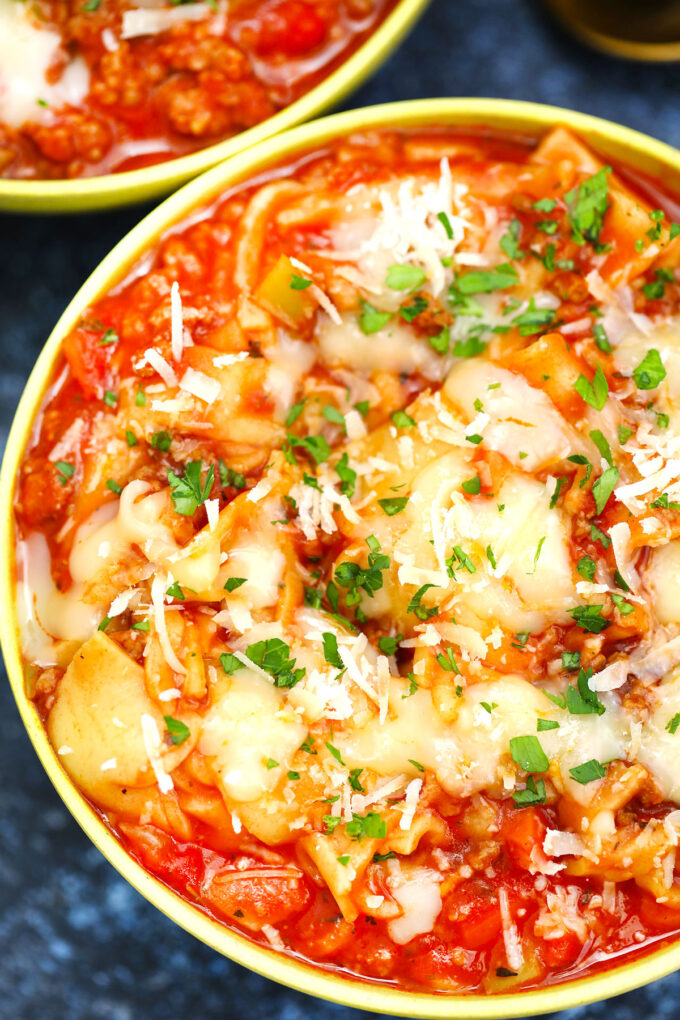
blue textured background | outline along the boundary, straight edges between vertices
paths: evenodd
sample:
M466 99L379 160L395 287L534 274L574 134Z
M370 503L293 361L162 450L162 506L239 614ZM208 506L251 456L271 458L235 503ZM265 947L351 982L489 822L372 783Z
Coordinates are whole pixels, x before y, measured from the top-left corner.
M2 1020L157 1020L171 1016L183 1020L295 1020L312 1015L319 1020L358 1020L368 1014L314 1001L251 974L215 954L180 930L133 891L86 840L49 785L22 729L5 677L0 685L0 1012ZM521 98L557 104L609 117L680 146L677 67L637 66L597 56L562 35L531 0L436 0L408 41L375 78L354 97L354 105L415 97L466 95ZM38 351L70 297L111 246L140 218L142 209L78 218L0 218L0 439L3 444L18 397ZM673 977L606 1003L562 1013L563 1020L629 1020L679 1017L680 978Z

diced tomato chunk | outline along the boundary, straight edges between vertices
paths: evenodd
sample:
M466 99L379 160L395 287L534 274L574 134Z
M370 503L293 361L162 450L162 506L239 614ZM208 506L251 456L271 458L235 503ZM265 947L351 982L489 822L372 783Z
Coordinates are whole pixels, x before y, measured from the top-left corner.
M151 826L136 826L120 825L132 846L133 852L138 856L144 866L169 884L181 891L200 888L205 870L202 849L196 845L179 843L167 834Z
M680 929L680 910L672 907L667 904L657 902L651 895L642 894L640 898L639 912L640 918L644 925L655 930L664 931L670 931Z
M541 853L547 829L547 825L541 812L536 808L513 809L508 815L504 825L504 834L509 854L518 866L527 870L532 866L532 853L537 849Z
M265 9L261 17L256 48L260 56L280 55L294 58L304 55L319 46L324 40L327 30L326 22L322 19L313 6L300 0L277 0Z
M557 939L551 939L542 941L541 954L546 964L551 967L559 969L567 966L575 961L581 951L582 945L578 937L573 933L569 932Z
M109 372L110 356L109 347L100 343L104 330L93 331L79 327L67 336L63 344L64 353L73 374L82 387L85 396L89 398L101 398L106 386L106 380Z

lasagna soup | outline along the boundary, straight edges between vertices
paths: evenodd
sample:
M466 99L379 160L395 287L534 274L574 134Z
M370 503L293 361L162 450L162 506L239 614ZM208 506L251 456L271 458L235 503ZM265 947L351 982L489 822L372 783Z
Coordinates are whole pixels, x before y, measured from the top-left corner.
M169 232L120 284L90 307L66 338L16 483L17 601L28 686L62 766L134 858L191 903L250 938L326 967L414 989L493 993L567 980L641 952L680 932L680 494L680 243L672 198L603 163L580 141L558 127L536 143L484 134L382 132L353 136L244 183Z
M396 4L397 0L30 0L0 0L0 176L23 179L84 177L140 168L203 148L260 123L319 83L363 42Z

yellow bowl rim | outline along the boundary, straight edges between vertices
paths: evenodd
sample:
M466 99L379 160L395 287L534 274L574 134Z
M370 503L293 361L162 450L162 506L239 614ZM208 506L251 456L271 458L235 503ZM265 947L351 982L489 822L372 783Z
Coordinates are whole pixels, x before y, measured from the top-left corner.
M164 194L226 159L296 125L312 119L337 104L378 68L397 47L430 0L398 0L397 4L372 34L336 70L297 100L260 123L232 137L189 154L146 167L115 174L65 180L24 180L0 178L0 210L55 212L118 206Z
M604 31L594 28L580 20L570 12L569 7L563 0L544 0L550 11L573 36L606 54L626 60L653 63L666 63L680 60L680 40L666 43L637 42L632 39L621 38Z
M566 1009L626 992L668 974L680 966L680 939L604 973L544 988L494 996L417 993L320 969L255 943L211 919L152 876L128 854L66 775L49 741L34 705L26 696L16 620L14 582L15 537L12 508L15 479L27 441L61 347L62 340L87 306L123 277L142 252L167 229L231 185L244 180L268 166L353 131L384 127L484 125L538 134L556 124L567 125L608 155L615 150L650 159L680 175L680 152L649 136L592 116L555 107L512 100L463 98L409 101L348 111L297 127L219 165L175 193L138 224L100 263L66 308L45 345L31 373L12 424L0 472L0 594L8 611L0 615L0 640L11 685L24 725L48 776L72 815L95 845L126 880L161 911L193 935L232 960L260 974L299 991L356 1008L430 1020L498 1020Z

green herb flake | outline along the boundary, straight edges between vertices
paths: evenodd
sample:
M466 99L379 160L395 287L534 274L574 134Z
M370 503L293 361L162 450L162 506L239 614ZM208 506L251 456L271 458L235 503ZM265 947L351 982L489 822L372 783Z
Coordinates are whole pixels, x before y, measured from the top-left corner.
M208 470L205 484L201 484L202 461L194 461L186 463L184 474L180 476L170 469L167 470L167 476L171 489L171 497L175 512L183 516L193 516L199 506L203 504L209 497L213 482L214 470L212 466Z
M549 761L537 737L533 735L528 735L510 738L510 751L513 761L527 773L542 773L547 771L549 767Z
M409 500L409 497L389 497L389 498L378 499L378 503L386 514L391 517L403 512Z
M609 391L607 380L599 363L591 383L582 373L575 382L574 387L584 401L596 410L601 411L604 407L606 403Z
M512 794L512 798L516 806L519 808L534 806L545 803L546 797L546 792L545 783L543 779L536 780L530 775L527 780L525 789L516 791ZM497 968L497 975L503 977L516 976L516 972L511 971L506 968Z
M392 317L392 313L386 312L381 312L366 301L362 299L360 302L361 314L359 318L359 325L362 332L366 335L371 335L381 331L390 321Z
M666 371L664 367L658 350L653 348L648 351L643 359L640 363L634 370L632 374L637 387L643 390L648 390L656 388L666 377Z
M410 265L392 265L388 270L385 282L388 288L401 291L412 291L416 290L424 284L427 278L426 274L421 268Z
M225 590L230 593L234 591L247 582L247 578L239 577L229 577L224 586Z
M164 718L167 730L173 745L178 746L184 743L190 736L190 730L188 726L180 720L176 719L171 716L165 715Z
M601 616L602 604L594 604L590 605L576 607L568 611L578 626L591 633L599 633L610 626L612 622Z
M601 779L606 776L606 767L594 758L584 763L568 770L575 781L582 785L586 785L593 781Z
M602 513L618 482L619 478L619 473L617 467L608 467L592 486L592 493L595 500L597 515Z

